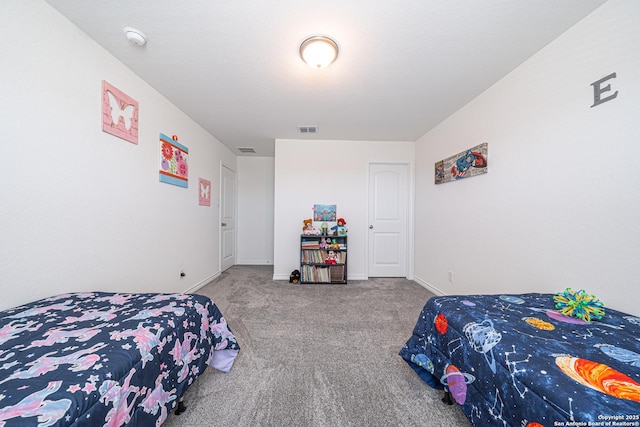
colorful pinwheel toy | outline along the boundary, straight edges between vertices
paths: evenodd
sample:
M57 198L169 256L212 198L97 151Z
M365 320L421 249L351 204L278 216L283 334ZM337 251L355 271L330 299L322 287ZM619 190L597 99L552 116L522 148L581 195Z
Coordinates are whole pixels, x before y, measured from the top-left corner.
M583 320L589 323L592 319L601 320L605 313L604 304L593 295L588 294L583 290L576 291L567 287L563 293L557 293L554 297L555 306L564 316L575 317Z

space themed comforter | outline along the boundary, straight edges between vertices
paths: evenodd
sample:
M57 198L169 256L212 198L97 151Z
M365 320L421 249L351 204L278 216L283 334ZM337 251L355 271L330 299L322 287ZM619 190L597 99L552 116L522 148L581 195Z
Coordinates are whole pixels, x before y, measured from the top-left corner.
M588 323L572 317L563 316L554 310L553 294L531 294L519 295L474 295L433 297L425 304L410 338L400 351L401 356L425 382L435 388L446 388L474 426L548 427L559 426L640 426L640 318L607 308L605 316L601 320Z
M61 295L0 312L0 426L149 426L160 425L191 383L209 366L225 371L229 370L239 349L235 338L218 308L209 298L198 295L176 294L134 294L92 292Z

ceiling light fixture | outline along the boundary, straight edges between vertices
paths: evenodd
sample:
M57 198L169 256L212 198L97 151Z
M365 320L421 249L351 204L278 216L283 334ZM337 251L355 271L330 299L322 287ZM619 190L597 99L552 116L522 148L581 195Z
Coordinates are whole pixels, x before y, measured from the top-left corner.
M321 69L325 68L335 61L338 55L339 49L337 43L329 37L323 36L312 36L303 41L300 47L300 57L312 68L317 69Z
M132 43L137 46L143 46L147 43L147 39L146 35L139 30L129 27L125 27L123 30L125 34L127 39Z

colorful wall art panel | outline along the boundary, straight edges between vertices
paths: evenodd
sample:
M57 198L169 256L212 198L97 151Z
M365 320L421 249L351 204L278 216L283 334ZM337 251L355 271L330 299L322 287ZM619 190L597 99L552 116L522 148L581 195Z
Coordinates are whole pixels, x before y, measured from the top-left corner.
M135 144L138 144L138 102L106 81L102 81L102 131L113 135Z
M487 173L488 169L488 143L483 143L457 154L435 163L435 184L440 184L465 178L476 176L482 174Z
M336 221L336 205L314 204L314 221Z
M188 186L188 148L178 142L176 137L173 139L161 133L160 134L160 163L159 178L160 182L166 183L187 188Z
M199 205L204 206L210 206L211 202L211 182L208 180L199 177L199 189L198 193L199 195Z

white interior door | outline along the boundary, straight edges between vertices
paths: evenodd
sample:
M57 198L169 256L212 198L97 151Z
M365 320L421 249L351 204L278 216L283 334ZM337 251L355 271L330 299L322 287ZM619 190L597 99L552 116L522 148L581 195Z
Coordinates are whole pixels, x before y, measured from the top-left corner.
M373 277L407 277L408 243L407 235L408 231L409 179L409 164L376 164L372 163L369 167L369 234L368 238L369 246L368 276Z
M234 265L236 261L236 233L235 229L236 219L236 173L224 165L221 165L220 214L221 222L220 226L221 250L220 248L221 259L220 263L221 267L221 272Z

